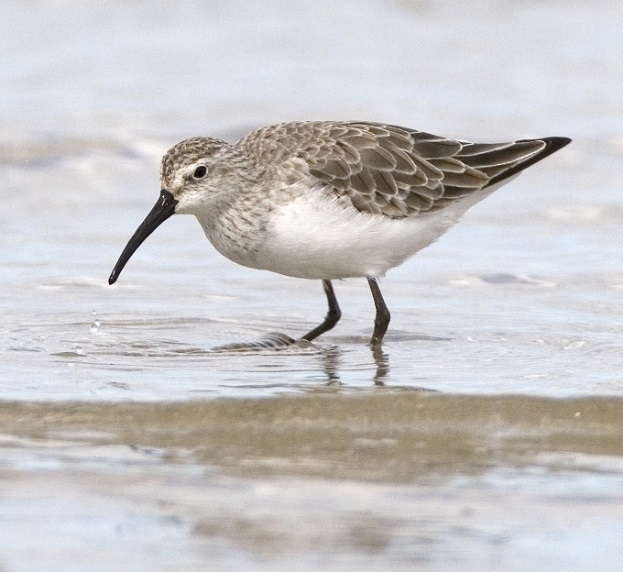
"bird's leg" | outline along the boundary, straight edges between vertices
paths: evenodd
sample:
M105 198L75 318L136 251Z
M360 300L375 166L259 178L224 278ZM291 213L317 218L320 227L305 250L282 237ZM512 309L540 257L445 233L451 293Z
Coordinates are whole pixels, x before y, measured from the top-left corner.
M381 347L383 338L388 328L391 316L383 298L376 279L372 277L367 277L368 283L370 287L376 308L376 314L374 324L374 328L372 337L370 341L371 346L376 349Z
M324 290L327 297L328 305L328 312L323 322L302 337L302 338L310 342L322 334L331 329L337 324L341 316L341 312L330 280L322 280Z

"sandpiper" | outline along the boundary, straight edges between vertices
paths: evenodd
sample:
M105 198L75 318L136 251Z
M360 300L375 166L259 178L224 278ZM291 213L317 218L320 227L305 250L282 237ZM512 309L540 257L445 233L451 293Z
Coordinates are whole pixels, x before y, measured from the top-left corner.
M220 253L235 262L251 268L264 269L292 277L321 280L328 302L328 312L323 322L301 337L310 341L336 326L341 314L331 280L366 276L375 303L376 315L370 345L380 350L391 317L376 279L431 243L455 224L466 210L518 175L521 171L570 143L570 138L552 137L486 144L450 139L404 127L360 121L288 122L257 129L234 144L210 137L194 137L176 144L163 156L160 175L161 193L155 205L127 243L110 276L109 283L113 284L133 253L156 228L173 214L195 214L208 239Z

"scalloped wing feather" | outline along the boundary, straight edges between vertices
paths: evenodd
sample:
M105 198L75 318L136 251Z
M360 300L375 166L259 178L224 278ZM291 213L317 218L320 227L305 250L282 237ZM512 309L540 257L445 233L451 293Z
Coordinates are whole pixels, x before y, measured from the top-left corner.
M287 123L263 128L253 132L238 143L240 147L252 146L256 157L269 158L285 167L289 165L300 170L301 160L308 170L303 176L310 176L317 186L328 188L340 196L347 196L355 208L362 212L381 214L391 218L402 218L443 209L451 202L476 192L515 174L566 144L561 138L538 139L492 144L480 144L449 139L416 130L391 125L354 122L307 122Z

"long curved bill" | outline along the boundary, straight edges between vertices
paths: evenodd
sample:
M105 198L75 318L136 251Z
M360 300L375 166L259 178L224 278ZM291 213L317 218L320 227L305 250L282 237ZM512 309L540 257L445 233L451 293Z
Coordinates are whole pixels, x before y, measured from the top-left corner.
M115 283L124 267L133 254L144 241L157 227L174 214L177 201L170 192L162 189L159 198L145 219L140 225L128 242L113 269L108 281L110 285Z

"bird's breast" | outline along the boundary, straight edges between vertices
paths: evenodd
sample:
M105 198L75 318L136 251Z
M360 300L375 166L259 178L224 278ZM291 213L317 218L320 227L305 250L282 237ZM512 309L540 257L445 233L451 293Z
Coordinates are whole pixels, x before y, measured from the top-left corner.
M294 277L314 279L336 279L367 276L380 276L435 240L456 222L456 218L441 216L392 219L385 216L361 212L338 198L318 191L303 195L274 210L268 222L263 239L255 256L254 267L261 268Z

